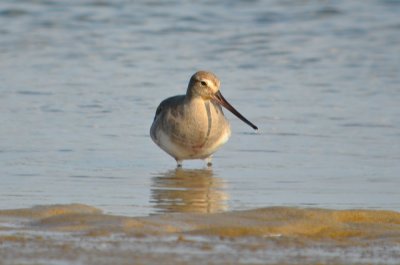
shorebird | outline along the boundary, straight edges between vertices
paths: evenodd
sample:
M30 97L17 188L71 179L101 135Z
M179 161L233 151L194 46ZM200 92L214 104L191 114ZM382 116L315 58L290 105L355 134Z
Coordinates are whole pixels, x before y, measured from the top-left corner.
M211 156L219 147L226 143L231 134L230 124L224 115L221 106L223 106L255 130L259 129L252 123L243 116L224 98L219 90L220 86L220 82L217 76L211 72L203 71L197 71L191 78L185 95L179 95L167 98L160 103L156 111L154 119L150 131L151 138L159 147L174 158L177 162L177 167L182 167L182 160L199 159L206 160L207 166L211 166Z

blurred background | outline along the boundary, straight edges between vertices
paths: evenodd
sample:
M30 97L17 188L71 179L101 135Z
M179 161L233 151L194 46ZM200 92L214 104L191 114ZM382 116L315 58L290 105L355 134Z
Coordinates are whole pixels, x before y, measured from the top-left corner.
M0 8L0 209L27 207L34 205L78 202L98 207L108 213L134 216L168 212L210 212L247 209L277 205L306 207L400 209L400 107L400 0L347 1L343 0L268 0L176 1L2 0ZM166 97L185 93L189 77L199 69L211 70L220 77L222 93L240 112L260 128L258 134L227 111L233 131L230 141L215 154L213 169L205 169L202 161L186 161L183 170L175 170L175 161L157 147L148 135L157 105Z

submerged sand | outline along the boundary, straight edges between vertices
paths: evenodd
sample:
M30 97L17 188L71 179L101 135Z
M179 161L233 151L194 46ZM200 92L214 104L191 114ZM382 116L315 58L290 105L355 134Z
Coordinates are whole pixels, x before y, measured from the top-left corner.
M146 217L130 217L107 215L92 206L78 204L64 205L38 206L32 208L0 211L0 264L165 264L319 264L400 264L400 213L394 211L309 209L282 207L271 207L251 210L209 214L180 213L157 215Z

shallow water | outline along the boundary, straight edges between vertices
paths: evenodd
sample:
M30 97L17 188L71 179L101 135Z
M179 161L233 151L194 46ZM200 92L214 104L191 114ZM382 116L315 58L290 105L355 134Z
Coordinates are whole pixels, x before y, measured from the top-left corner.
M95 208L85 204L45 206L16 210L0 211L0 256L5 264L90 264L129 264L133 262L147 264L192 264L398 264L400 257L400 213L391 211L302 209L285 207L274 207L243 211L212 214L167 214L162 216L144 217L129 217L105 215Z
M400 19L400 2L396 0L336 1L261 0L190 3L179 1L154 1L6 0L0 3L0 209L27 208L22 210L0 211L0 262L12 264L131 264L134 259L145 264L184 264L188 262L203 265L208 259L220 263L288 264L311 263L342 264L397 264L399 259L400 163ZM209 69L220 77L224 96L242 113L261 129L256 133L228 112L233 132L230 141L215 154L213 169L206 169L201 161L186 162L183 169L175 169L175 162L152 143L148 133L156 107L166 97L184 93L189 78L197 69ZM337 211L356 208L381 211ZM78 202L83 205L53 206ZM52 205L32 209L33 205Z
M400 40L399 1L220 1L216 3L144 2L114 1L10 1L0 2L0 137L0 209L27 207L34 205L78 202L96 206L109 213L136 216L164 212L187 211L207 212L248 209L269 206L311 206L342 209L351 208L366 208L400 210L400 162L400 91ZM222 91L227 99L261 129L257 134L228 112L233 131L231 139L215 156L213 171L191 171L174 173L175 162L151 142L148 133L157 104L168 96L184 93L189 78L196 69L210 69L222 79ZM203 162L187 162L183 167L193 169L203 168Z

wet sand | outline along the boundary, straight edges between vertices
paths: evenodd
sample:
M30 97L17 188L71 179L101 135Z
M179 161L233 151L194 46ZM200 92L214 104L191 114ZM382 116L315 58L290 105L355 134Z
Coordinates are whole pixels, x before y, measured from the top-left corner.
M0 211L0 250L1 264L166 264L314 264L318 263L331 264L400 264L400 213L392 211L358 210L335 210L304 208L272 207L242 211L207 214L180 213L156 215L145 217L132 217L105 215L99 209L83 204L38 206L31 208Z

